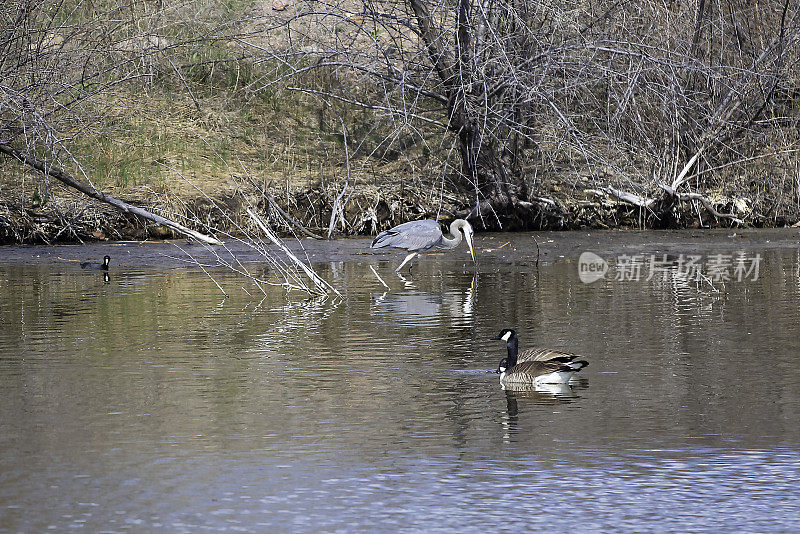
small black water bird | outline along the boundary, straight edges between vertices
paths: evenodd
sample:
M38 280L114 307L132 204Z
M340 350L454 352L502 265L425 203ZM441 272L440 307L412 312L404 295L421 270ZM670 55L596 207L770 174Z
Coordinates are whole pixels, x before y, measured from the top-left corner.
M461 242L463 238L467 244L474 263L475 255L473 245L473 228L466 220L456 219L450 225L450 233L452 238L445 237L438 222L430 220L411 221L394 227L379 234L373 241L371 247L376 248L392 247L406 250L411 252L394 271L400 271L405 264L409 262L421 252L428 251L432 249L455 249Z
M80 265L82 269L95 270L101 270L108 271L110 262L110 256L106 255L103 259L103 263L89 262L82 262Z
M505 341L507 345L507 357L500 361L497 371L500 375L500 383L506 385L555 384L567 384L574 374L590 364L586 360L579 360L577 355L544 348L528 349L520 353L518 347L518 338L516 332L512 329L503 329L499 334L491 339Z

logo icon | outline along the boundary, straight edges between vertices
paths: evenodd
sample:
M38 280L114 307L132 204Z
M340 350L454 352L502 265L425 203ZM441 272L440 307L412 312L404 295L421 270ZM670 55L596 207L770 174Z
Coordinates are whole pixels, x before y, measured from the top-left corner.
M587 251L580 254L578 265L578 272L580 280L586 284L592 283L604 277L609 269L608 263L601 257L591 252Z

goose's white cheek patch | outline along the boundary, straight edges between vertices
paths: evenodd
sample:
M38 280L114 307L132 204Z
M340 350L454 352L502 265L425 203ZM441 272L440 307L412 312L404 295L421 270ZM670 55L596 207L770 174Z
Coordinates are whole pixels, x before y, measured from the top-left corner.
M502 336L501 339L504 341L508 341L511 335L511 332L508 332Z

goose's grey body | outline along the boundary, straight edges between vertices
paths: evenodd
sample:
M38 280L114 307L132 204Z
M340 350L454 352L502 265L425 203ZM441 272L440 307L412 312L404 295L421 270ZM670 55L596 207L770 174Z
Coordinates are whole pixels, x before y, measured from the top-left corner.
M515 384L524 385L559 384L567 384L575 373L579 371L589 363L581 360L576 362L565 364L555 361L536 361L522 362L505 369L500 374L500 382L505 385L511 385Z
M437 249L454 249L461 243L462 239L466 241L474 263L475 258L472 240L474 231L469 223L462 219L456 219L450 225L450 233L452 238L445 237L438 222L431 220L412 221L398 225L377 235L371 244L372 248L392 247L406 250L410 252L399 266L394 270L399 270L421 252Z
M533 348L531 349L526 349L518 353L517 361L518 363L538 361L545 362L553 360L566 361L571 361L579 356L576 355L546 348Z
M565 384L578 372L588 365L587 361L578 359L578 355L549 349L528 349L520 353L518 349L518 338L515 331L510 329L504 329L494 339L506 341L508 355L500 361L498 369L501 384L508 385Z

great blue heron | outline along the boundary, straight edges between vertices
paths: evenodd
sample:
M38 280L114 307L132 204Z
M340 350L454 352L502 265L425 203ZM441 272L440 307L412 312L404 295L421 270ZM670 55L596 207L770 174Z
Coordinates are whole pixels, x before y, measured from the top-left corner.
M433 249L453 249L461 243L462 239L466 240L473 262L476 262L472 240L474 231L469 223L462 219L456 219L450 225L451 238L444 237L438 222L430 220L411 221L394 227L379 234L372 242L372 248L392 247L407 250L411 252L395 270L397 272L421 252Z
M110 256L106 255L103 259L103 263L89 262L82 262L80 265L82 269L99 270L109 271Z
M501 384L506 386L540 384L567 384L574 374L590 364L584 360L577 360L578 355L547 349L528 349L519 355L518 348L518 339L515 331L510 329L504 329L491 340L504 340L507 344L507 357L502 359L498 366Z

